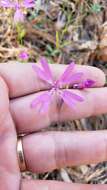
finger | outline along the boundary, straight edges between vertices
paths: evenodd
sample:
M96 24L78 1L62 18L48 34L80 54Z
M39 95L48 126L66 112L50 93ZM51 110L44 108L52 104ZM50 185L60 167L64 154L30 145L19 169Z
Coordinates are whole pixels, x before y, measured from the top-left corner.
M18 133L23 133L31 132L39 130L48 126L54 122L70 120L84 118L82 117L87 117L107 113L107 88L99 88L95 89L89 89L85 91L81 91L84 98L84 101L82 102L76 102L75 108L70 108L68 105L64 104L62 106L60 110L59 111L56 102L56 100L53 96L53 102L51 103L49 108L45 114L40 114L37 110L35 106L35 108L31 108L31 106L30 106L33 99L35 99L35 97L40 95L39 93L37 94L30 95L28 96L15 99L10 102L10 109L17 128ZM81 93L75 90L74 90L76 94ZM44 118L45 116L45 120Z
M23 138L23 142L24 152L26 163L28 170L33 172L40 173L54 170L62 167L69 166L73 166L83 164L87 164L98 163L103 161L107 161L107 131L96 131L94 132L71 132L73 133L67 132L46 132L29 135Z
M0 78L0 189L3 190L13 190L17 189L18 190L19 188L20 175L19 170L18 163L16 155L16 140L17 142L16 136L16 132L14 124L11 116L9 112L9 104L8 93L8 89L5 83L1 77Z
M44 89L48 89L50 87L46 84L47 83L40 80L32 68L32 66L29 62L29 64L27 64L13 63L15 64L10 63L0 64L0 75L3 77L7 84L9 88L9 93L10 97L16 97L28 94L39 91ZM84 74L84 79L86 78L91 79L95 81L95 85L96 87L101 86L103 86L105 82L105 78L104 73L100 70L94 67L86 66L79 66L77 65L74 70L73 73L78 72L76 71L83 72ZM51 68L55 79L59 77L59 75L61 75L67 66L63 65L53 64L52 63Z
M68 183L53 181L41 181L27 180L23 180L22 185L22 186L21 190L28 190L32 188L32 190L107 190L107 185L94 185L78 184Z

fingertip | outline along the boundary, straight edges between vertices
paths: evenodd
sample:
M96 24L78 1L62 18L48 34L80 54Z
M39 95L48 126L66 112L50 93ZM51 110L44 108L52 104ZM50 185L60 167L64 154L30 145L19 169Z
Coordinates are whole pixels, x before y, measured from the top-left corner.
M97 77L98 79L99 77L99 84L100 86L104 86L106 82L106 78L105 74L101 69L97 68L96 67Z
M106 77L104 72L100 69L96 67L91 66L87 66L83 65L85 66L77 66L77 72L78 70L83 72L84 74L84 78L86 79L90 79L94 81L95 83L94 87L101 87L105 85L106 81Z

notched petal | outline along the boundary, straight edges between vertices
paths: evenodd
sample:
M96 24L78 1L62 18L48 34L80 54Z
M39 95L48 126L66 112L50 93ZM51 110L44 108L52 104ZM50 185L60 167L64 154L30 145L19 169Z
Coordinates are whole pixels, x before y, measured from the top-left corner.
M62 91L61 95L60 95L65 103L70 107L74 107L76 102L76 101L81 102L85 101L83 100L85 99L81 96L75 93L70 91L71 90L62 90Z
M74 69L75 65L75 64L73 61L66 69L59 79L58 82L60 84L66 84L71 77L72 75L72 70Z
M36 65L34 63L32 66L33 69L36 73L39 78L45 81L50 84L52 84L52 82L43 70Z
M49 92L45 92L47 93L44 93L41 95L35 98L31 103L31 108L36 108L37 112L43 113L47 111L51 100L51 96Z
M48 77L49 79L53 81L53 78L51 70L49 66L48 62L45 57L41 57L40 62L42 66L44 71Z

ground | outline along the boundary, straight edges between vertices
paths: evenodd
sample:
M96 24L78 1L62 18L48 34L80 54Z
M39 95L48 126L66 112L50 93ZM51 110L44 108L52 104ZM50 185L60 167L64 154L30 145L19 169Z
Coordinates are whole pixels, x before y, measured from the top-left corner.
M0 9L0 62L7 62L12 61L14 65L14 61L19 61L19 54L23 49L29 53L29 57L28 61L37 61L40 56L46 56L50 63L63 64L69 64L71 60L74 60L77 64L82 65L92 65L101 68L107 76L107 4L106 0L76 0L72 1L68 0L37 0L35 8L29 11L28 9L27 18L23 25L13 25L11 21L12 18L10 10ZM71 167L58 170L42 175L30 174L29 172L28 175L24 174L27 178L32 177L36 179L55 179L63 181L79 182L84 183L94 183L92 184L100 183L102 184L107 183L107 162L103 163L100 163L96 165L84 165L77 167ZM107 115L101 115L103 116L79 120L61 124L57 124L50 127L54 130L70 130L68 131L76 130L96 130L105 129L107 125Z

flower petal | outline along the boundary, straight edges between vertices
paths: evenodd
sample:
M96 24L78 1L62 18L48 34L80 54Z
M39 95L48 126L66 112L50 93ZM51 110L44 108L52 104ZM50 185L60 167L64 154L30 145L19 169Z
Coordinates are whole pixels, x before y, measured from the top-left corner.
M14 22L17 23L24 22L25 17L21 10L20 9L16 9L16 11L14 17Z
M37 97L31 102L31 106L32 108L36 108L36 110L42 113L46 112L47 111L51 100L51 96L50 92L45 92L47 93L44 93L41 95Z
M34 63L32 66L33 69L36 73L39 78L43 80L52 85L52 82L45 72L40 68L36 65Z
M83 102L84 100L84 98L82 96L78 95L77 94L72 92L68 90L64 90L60 92L62 93L60 95L65 103L69 106L72 107L75 105L75 101Z
M18 56L20 57L18 58L24 61L28 60L29 56L28 52L27 52L23 50L23 51L20 52Z
M11 8L15 7L15 4L12 2L8 0L1 0L0 5L1 6L5 8Z
M84 87L87 88L93 87L93 86L95 83L96 82L90 79L87 79L84 83Z
M24 2L22 6L24 6L26 8L32 8L36 5L35 4L34 0L24 0Z
M81 72L79 72L74 74L71 76L72 77L68 79L68 83L71 84L81 81L82 78L84 74Z
M71 97L68 97L65 93L61 91L60 96L62 99L69 107L74 108L75 108L75 102L72 98L71 100Z
M75 64L73 61L66 69L59 79L58 82L60 84L66 84L68 81L70 77L71 79L71 75L73 68L74 70Z
M79 73L76 73L70 76L69 75L65 81L64 80L62 84L64 85L68 84L69 85L73 85L75 83L81 82L82 76L83 78L83 73L81 72L77 72Z
M53 80L52 72L51 71L48 63L46 59L44 58L46 57L42 57L40 60L40 62L45 72L50 79L51 80Z

